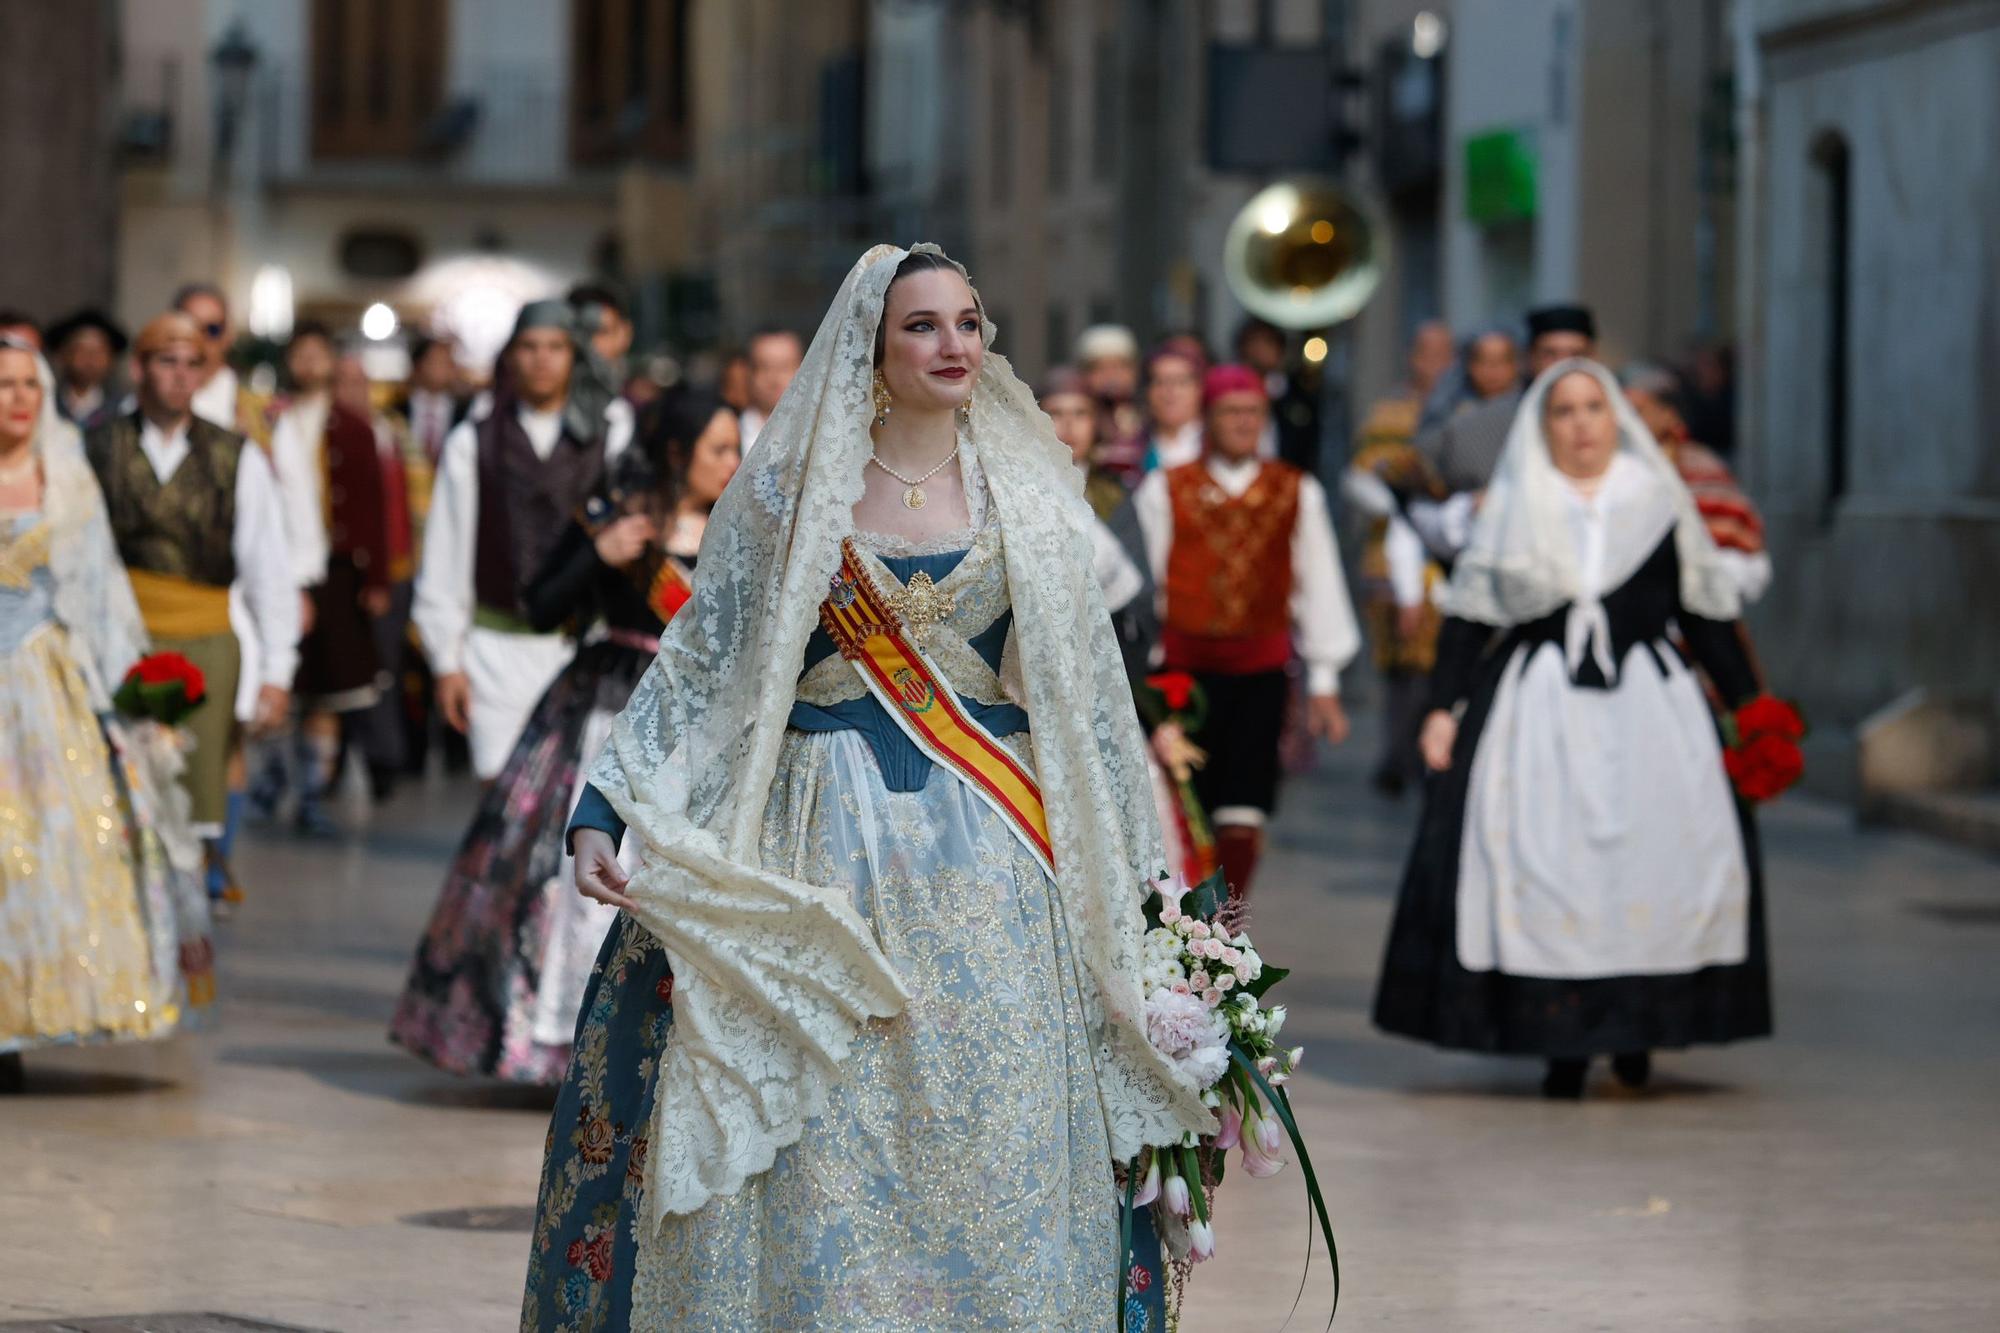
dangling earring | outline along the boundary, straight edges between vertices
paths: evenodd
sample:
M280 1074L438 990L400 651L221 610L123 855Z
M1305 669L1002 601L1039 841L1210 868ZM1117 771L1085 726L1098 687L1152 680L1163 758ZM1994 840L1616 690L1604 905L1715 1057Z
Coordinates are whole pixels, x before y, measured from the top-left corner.
M872 385L873 401L876 413L873 424L877 427L884 426L892 408L893 399L882 372L879 368L874 372Z
M973 389L964 402L960 404L957 410L959 420L962 425L969 428L972 418L972 403L978 387L978 381L975 377L973 384Z

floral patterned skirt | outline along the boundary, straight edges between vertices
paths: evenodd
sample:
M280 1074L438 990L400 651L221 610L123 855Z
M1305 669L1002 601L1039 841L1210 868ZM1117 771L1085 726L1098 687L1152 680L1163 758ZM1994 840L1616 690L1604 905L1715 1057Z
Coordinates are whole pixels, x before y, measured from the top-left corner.
M621 708L651 659L636 649L604 641L583 648L542 696L498 779L486 791L452 864L390 1027L391 1039L444 1070L546 1085L559 1083L571 1053L570 1038L587 973L614 915L608 908L598 916L570 888L564 835L582 766L593 759L587 733L601 745L603 730L590 722Z
M743 1189L654 1230L645 1224L645 1153L660 1054L671 1029L671 980L664 951L640 925L622 918L607 941L584 1005L574 1059L554 1112L521 1323L524 1330L771 1330L1113 1329L1119 1276L1119 1212L1093 1061L1094 1004L1073 954L1054 888L999 818L950 775L937 769L920 792L886 792L871 752L856 733L793 734L786 739L763 823L763 864L818 884L844 885L914 996L905 1014L863 1029L823 1115ZM1148 1230L1141 1239L1145 1261L1127 1327L1161 1327L1156 1247Z

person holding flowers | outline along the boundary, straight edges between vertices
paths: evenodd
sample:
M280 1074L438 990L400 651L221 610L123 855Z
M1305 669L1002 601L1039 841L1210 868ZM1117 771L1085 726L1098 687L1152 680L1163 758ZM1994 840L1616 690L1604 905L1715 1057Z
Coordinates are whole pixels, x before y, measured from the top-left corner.
M523 1329L1115 1329L1137 1239L1126 1242L1117 1169L1219 1127L1196 1075L1156 1044L1142 979L1143 903L1164 862L1136 710L1094 567L1095 523L1070 452L1002 356L967 275L934 246L871 248L849 272L790 386L709 518L691 591L594 767L570 829L580 891L622 909L598 960L551 1128L523 1310ZM628 830L639 864L627 875L616 852Z
M1682 480L1602 365L1572 358L1545 370L1523 399L1497 472L1442 600L1447 615L1420 745L1433 777L1390 934L1373 1016L1382 1029L1442 1046L1546 1059L1545 1095L1581 1097L1590 1059L1608 1055L1620 1082L1644 1085L1652 1050L1765 1036L1772 1030L1762 868L1751 807L1796 779L1802 725L1789 706L1764 696L1737 626L1744 589ZM1720 729L1694 669L1705 671L1726 712Z
M200 849L188 827L185 798L172 783L180 758L173 738L158 722L178 720L204 693L200 673L181 657L144 658L147 634L115 547L105 506L74 429L57 415L52 377L30 345L0 339L0 1091L17 1089L24 1079L22 1052L59 1044L156 1039L174 1031L191 1000L200 1002L212 968ZM134 715L120 722L113 707Z
M1339 693L1339 674L1360 651L1360 632L1342 571L1325 493L1317 479L1290 464L1258 456L1271 407L1264 377L1239 364L1210 369L1203 382L1203 453L1193 461L1148 474L1132 496L1150 569L1159 592L1164 666L1194 677L1206 698L1205 724L1188 738L1207 755L1193 786L1213 823L1217 855L1233 895L1248 899L1263 845L1265 823L1276 808L1282 768L1281 753L1296 657L1302 664L1310 734L1335 746L1345 741L1350 727Z

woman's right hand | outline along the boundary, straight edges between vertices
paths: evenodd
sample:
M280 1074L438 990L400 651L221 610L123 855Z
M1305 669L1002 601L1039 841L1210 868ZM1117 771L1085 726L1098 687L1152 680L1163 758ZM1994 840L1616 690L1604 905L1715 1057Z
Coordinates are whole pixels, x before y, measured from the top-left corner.
M1451 767L1459 726L1458 722L1450 712L1436 709L1426 716L1419 737L1419 749L1426 766L1436 772L1443 772Z
M621 568L638 558L656 535L652 520L644 514L632 514L621 518L607 525L595 535L594 544L598 556L608 567Z
M618 860L617 847L612 838L601 829L577 829L572 839L575 885L579 893L586 898L629 911L636 911L636 903L623 893L629 879Z

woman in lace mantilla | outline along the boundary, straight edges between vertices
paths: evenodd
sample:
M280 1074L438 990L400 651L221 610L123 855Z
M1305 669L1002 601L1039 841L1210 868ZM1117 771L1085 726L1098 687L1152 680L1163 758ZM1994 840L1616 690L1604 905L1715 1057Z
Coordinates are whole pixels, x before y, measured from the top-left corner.
M1112 1328L1121 1271L1155 1252L1121 1255L1113 1163L1214 1124L1194 1089L1144 1041L1137 966L1141 894L1162 863L1140 731L1091 562L1091 518L1066 451L1003 358L962 270L929 245L864 254L829 310L799 374L712 516L693 593L595 767L571 831L585 893L623 907L585 997L573 1060L552 1123L523 1316L524 1329ZM627 880L612 851L621 835L640 852Z
M56 413L52 376L31 347L0 339L0 1091L21 1085L22 1053L53 1045L154 1039L172 1034L189 1011L188 976L208 976L212 956L198 845L188 826L186 799L175 783L181 756L170 734L154 724L131 728L113 716L109 694L147 648L144 627L112 538L104 503L74 429Z

